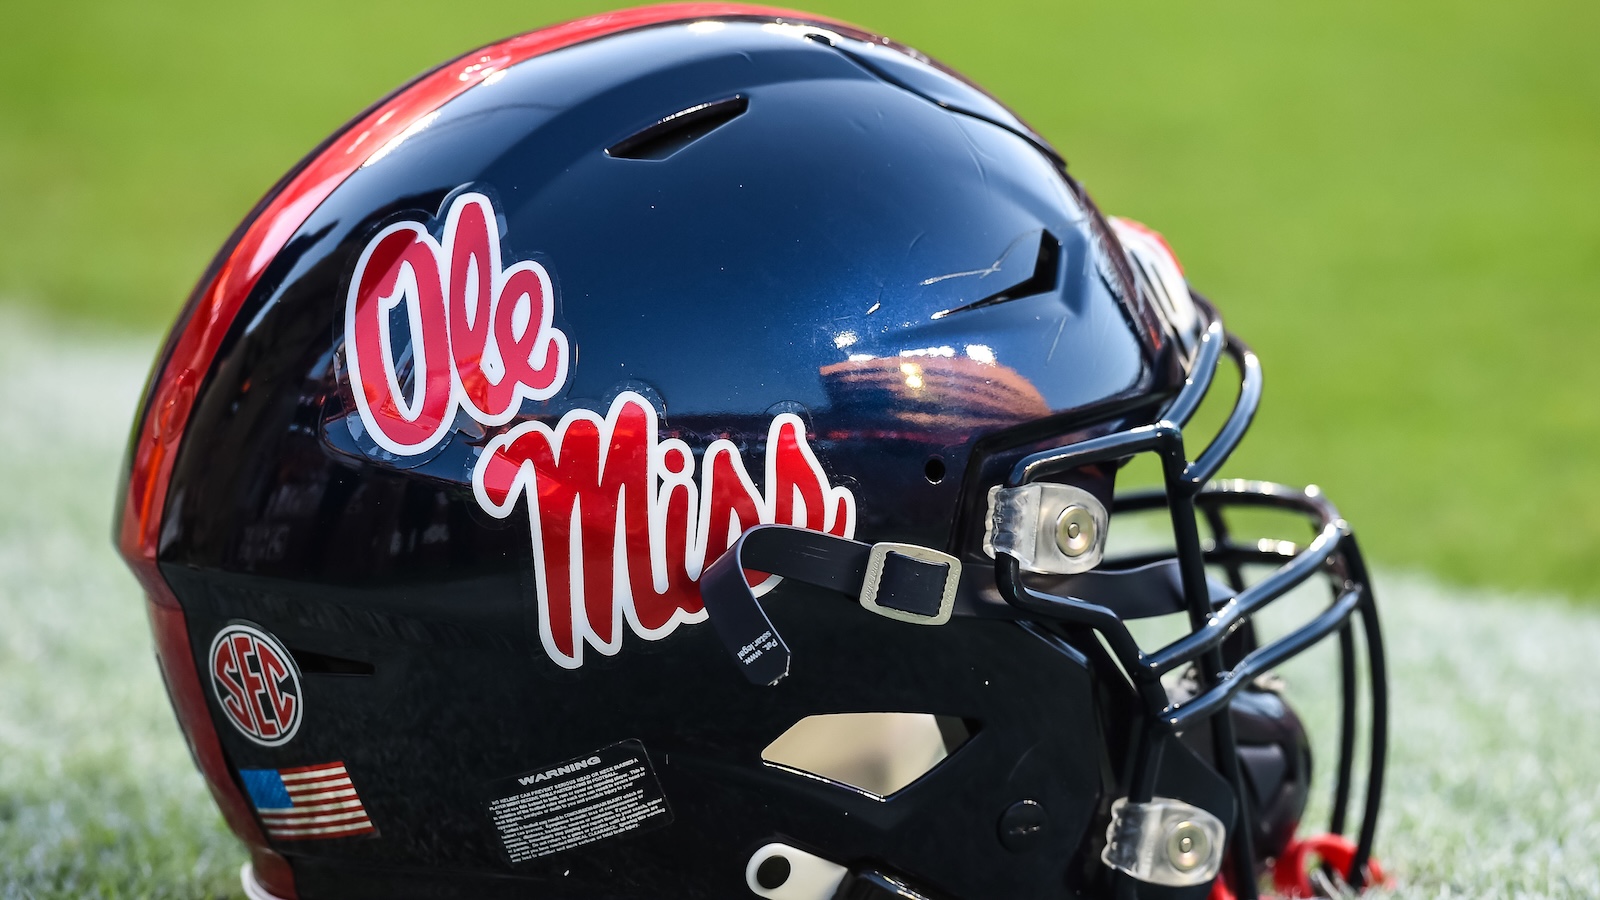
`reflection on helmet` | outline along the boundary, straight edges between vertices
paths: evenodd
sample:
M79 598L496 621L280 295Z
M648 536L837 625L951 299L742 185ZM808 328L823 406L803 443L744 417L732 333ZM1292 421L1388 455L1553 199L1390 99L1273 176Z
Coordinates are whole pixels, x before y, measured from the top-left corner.
M868 419L886 426L882 432L851 434L858 439L903 439L939 445L969 441L974 435L998 431L1049 416L1050 408L1036 387L1014 370L997 363L988 347L974 345L964 348L960 357L951 347L921 348L885 358L864 357L823 366L820 373L831 413Z
M1257 873L1289 847L1311 783L1305 728L1263 675L1317 641L1338 636L1349 728L1354 728L1358 662L1372 668L1369 778L1349 879L1366 874L1383 771L1383 656L1367 574L1349 528L1321 494L1212 478L1245 431L1260 395L1260 367L1149 229L1103 218L1047 143L1000 103L928 58L848 25L791 13L713 3L616 12L514 37L451 62L379 102L286 176L223 249L169 336L134 431L118 529L119 547L147 590L158 653L179 720L230 827L250 849L246 891L268 897L1038 898L1252 894ZM1204 451L1187 453L1183 430L1226 358L1240 371L1235 410ZM1330 577L1334 596L1280 636L1257 635L1252 615L1313 576ZM1229 528L1239 506L1269 507L1310 520L1317 536L1304 547ZM1110 553L1105 533L1164 510L1173 540L1149 553ZM1162 487L1118 496L1117 471L1145 452L1162 459ZM1335 833L1350 810L1356 744L1347 738L1333 767ZM1146 650L1128 623L1162 616L1182 623L1177 640Z

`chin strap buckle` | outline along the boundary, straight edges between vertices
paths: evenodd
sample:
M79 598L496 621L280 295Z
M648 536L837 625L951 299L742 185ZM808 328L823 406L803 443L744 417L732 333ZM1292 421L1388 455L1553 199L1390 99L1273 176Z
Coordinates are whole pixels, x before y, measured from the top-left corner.
M763 572L821 587L857 600L863 609L894 620L921 625L944 625L953 615L962 566L957 557L925 547L895 543L869 544L793 526L759 525L744 532L729 550L708 567L700 579L701 597L718 635L751 684L773 685L787 676L792 654L746 580L746 570Z
M922 546L881 541L871 546L859 600L863 608L893 620L924 625L943 625L951 618L961 571L961 562L954 556Z

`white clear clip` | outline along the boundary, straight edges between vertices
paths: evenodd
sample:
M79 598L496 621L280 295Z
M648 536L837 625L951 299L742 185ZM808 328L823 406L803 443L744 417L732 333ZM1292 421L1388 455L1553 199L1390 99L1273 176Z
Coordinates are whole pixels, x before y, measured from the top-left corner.
M1015 557L1024 571L1043 574L1069 575L1090 571L1102 561L1109 518L1105 507L1088 491L1064 484L1036 482L1013 488L993 487L989 493L989 512L983 546L986 554L993 558L998 551Z
M756 895L767 900L829 900L834 897L848 870L843 866L786 844L775 842L761 847L750 859L746 868L747 887Z
M1212 881L1220 871L1226 832L1220 820L1209 812L1174 799L1157 797L1146 803L1129 803L1125 797L1114 802L1107 832L1107 843L1100 857L1106 865L1146 883L1175 887L1199 885Z

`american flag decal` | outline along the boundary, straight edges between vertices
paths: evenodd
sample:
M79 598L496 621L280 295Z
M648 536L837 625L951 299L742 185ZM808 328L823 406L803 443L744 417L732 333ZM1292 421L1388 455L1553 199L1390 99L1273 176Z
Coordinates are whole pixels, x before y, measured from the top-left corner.
M239 774L269 837L281 840L325 839L374 833L375 829L362 804L342 762L281 769L240 769Z

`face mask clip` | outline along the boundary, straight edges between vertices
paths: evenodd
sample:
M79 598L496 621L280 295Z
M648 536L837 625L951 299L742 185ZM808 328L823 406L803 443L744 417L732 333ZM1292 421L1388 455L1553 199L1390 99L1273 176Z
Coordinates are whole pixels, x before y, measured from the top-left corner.
M1200 808L1170 798L1154 797L1147 803L1130 803L1127 798L1118 799L1112 806L1112 817L1107 829L1107 843L1100 856L1106 865L1145 883L1174 887L1194 886L1211 882L1219 874L1226 838L1224 826L1216 816Z
M1015 557L1024 571L1041 574L1070 575L1086 572L1098 566L1103 557L1109 516L1106 509L1091 493L1070 485L1046 482L1035 482L1013 487L994 486L989 493L989 510L983 548L991 559L999 552Z

